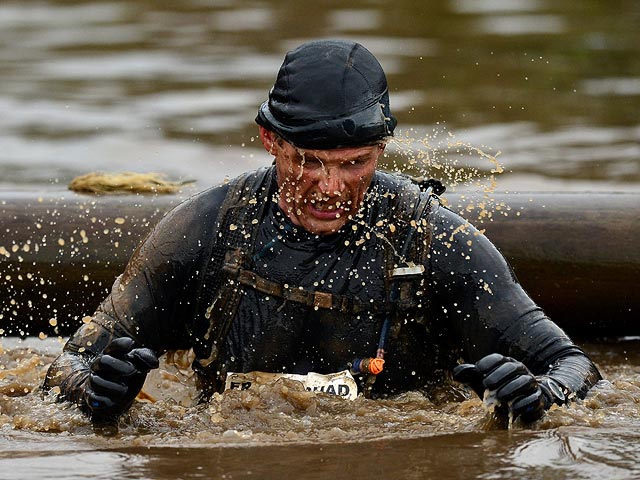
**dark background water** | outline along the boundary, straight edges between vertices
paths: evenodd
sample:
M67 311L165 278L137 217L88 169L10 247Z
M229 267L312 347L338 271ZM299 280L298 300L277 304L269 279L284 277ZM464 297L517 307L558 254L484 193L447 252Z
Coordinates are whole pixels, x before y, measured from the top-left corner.
M587 1L513 0L457 0L430 2L373 0L309 2L279 0L93 1L5 1L0 6L0 189L28 189L63 186L74 176L96 170L161 171L173 178L197 178L199 189L269 160L256 143L255 110L266 97L285 52L305 40L318 37L350 38L362 42L379 58L389 77L392 107L400 123L399 136L428 137L433 147L447 142L450 136L497 154L507 170L499 180L498 189L525 190L640 190L640 3L634 0ZM480 169L490 169L489 163L467 158Z

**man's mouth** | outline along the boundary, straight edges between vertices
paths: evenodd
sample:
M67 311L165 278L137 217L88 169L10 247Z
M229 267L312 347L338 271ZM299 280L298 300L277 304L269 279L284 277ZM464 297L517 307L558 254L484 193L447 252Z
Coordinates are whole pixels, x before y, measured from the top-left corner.
M345 204L338 202L329 204L323 202L319 202L311 202L307 204L308 209L313 216L317 218L327 220L331 220L339 218L345 214Z

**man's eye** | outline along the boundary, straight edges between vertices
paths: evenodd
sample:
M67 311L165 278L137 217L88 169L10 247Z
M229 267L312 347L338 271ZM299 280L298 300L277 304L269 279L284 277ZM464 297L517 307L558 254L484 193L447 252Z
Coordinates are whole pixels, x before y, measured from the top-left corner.
M318 159L312 158L307 158L305 161L305 165L309 167L314 168L320 167L322 166L322 162Z

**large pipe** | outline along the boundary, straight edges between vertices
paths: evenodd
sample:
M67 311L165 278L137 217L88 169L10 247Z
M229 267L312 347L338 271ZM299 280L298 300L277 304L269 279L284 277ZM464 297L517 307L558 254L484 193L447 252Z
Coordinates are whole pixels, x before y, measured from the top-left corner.
M494 207L491 218L483 217L483 222L475 222L479 228L486 228L486 234L507 258L524 288L554 321L575 337L640 335L640 225L640 193L523 193L491 195ZM468 199L455 197L450 200L454 210L461 210L470 203ZM474 223L477 207L465 217Z
M0 328L10 335L36 335L41 332L67 334L76 329L84 316L92 314L99 303L107 294L115 278L123 271L132 252L143 237L170 208L181 200L179 196L127 195L93 196L80 195L69 192L40 195L22 192L1 192L0 197L0 263Z
M509 260L523 286L554 320L569 333L578 338L640 334L640 194L566 193L506 194L497 193L485 198L470 198L460 194L445 194L452 209L460 211L492 240ZM85 196L68 192L41 195L21 192L0 192L0 330L9 335L67 334L76 329L84 316L91 314L106 295L116 276L121 273L135 247L166 211L183 199L178 196L125 195L115 196Z

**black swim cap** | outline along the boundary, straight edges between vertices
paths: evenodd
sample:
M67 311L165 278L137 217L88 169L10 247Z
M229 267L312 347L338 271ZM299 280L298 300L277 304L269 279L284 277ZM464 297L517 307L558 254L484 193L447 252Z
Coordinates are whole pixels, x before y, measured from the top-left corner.
M305 43L287 54L279 71L275 84L269 93L269 100L261 105L256 118L257 123L267 129L275 132L290 143L300 148L317 149L327 149L358 146L370 144L392 135L397 122L390 112L387 83L384 71L377 60L365 47L352 41L334 40L321 40Z

